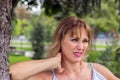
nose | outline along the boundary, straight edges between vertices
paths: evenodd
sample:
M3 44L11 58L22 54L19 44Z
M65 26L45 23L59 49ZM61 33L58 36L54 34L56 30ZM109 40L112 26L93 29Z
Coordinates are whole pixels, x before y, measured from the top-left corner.
M79 43L77 46L78 51L79 50L82 50L84 47L83 43Z

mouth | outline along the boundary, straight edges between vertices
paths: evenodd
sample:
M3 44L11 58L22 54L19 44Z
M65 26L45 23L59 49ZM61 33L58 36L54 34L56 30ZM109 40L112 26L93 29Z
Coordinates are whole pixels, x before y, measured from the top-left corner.
M76 57L81 57L83 53L84 52L75 52L72 54Z

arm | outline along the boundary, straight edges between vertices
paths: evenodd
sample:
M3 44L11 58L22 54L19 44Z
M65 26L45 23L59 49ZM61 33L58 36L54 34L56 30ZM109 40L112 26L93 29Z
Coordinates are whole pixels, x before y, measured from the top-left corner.
M35 60L23 62L18 63L10 66L10 71L12 74L12 80L23 80L28 78L32 76L37 74L38 73L49 70L59 68L57 67L61 67L60 64L61 66L60 62L61 64L61 55L59 55L53 58L46 59L42 60Z
M115 76L112 72L105 67L99 64L95 63L94 64L95 69L99 72L108 80L120 80L120 79Z

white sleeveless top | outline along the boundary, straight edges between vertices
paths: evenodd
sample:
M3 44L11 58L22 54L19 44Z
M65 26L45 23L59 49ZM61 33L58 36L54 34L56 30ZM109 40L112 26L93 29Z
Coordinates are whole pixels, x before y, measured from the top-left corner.
M94 69L93 64L91 63L89 63L90 67L92 71L92 80L107 80L104 76ZM57 78L54 70L52 70L53 78L52 80L57 80Z

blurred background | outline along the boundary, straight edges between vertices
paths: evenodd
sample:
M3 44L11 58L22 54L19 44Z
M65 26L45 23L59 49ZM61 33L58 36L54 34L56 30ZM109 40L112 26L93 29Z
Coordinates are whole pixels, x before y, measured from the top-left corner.
M89 62L97 62L104 65L105 66L111 70L116 76L120 77L120 0L13 0L13 9L12 30L12 34L9 47L10 47L9 53L9 57L10 65L14 64L18 62L30 60L35 59L44 59L50 46L52 40L52 36L57 26L59 21L64 18L70 16L77 16L81 18L93 28L94 32L94 38L92 46L88 53L87 60Z

